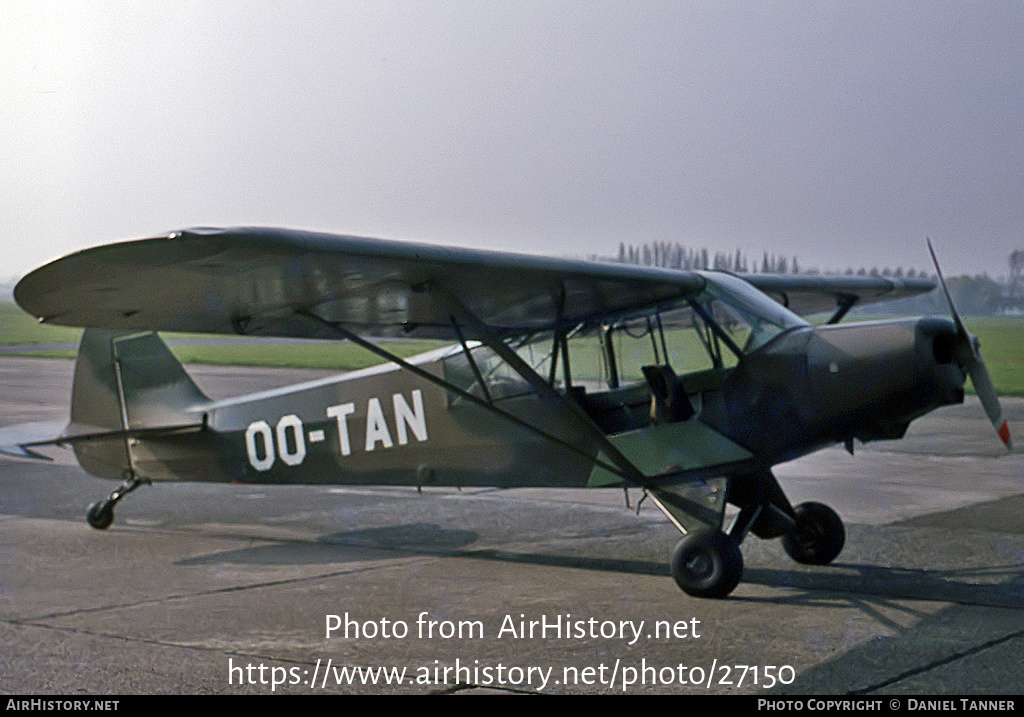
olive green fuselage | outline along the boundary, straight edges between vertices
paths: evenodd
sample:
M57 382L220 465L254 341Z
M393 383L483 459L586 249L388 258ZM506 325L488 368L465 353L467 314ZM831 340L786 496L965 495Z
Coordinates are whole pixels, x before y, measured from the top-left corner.
M522 386L506 395L489 395L496 412L393 364L225 401L200 401L181 410L198 429L180 434L131 438L129 447L134 471L151 480L235 481L253 483L580 487L621 483L620 477L595 467L593 459L602 455L600 441L578 426L588 420L648 476L675 471L745 472L797 457L833 442L900 437L911 420L941 405L962 401L963 373L942 353L953 327L943 318L802 328L783 333L730 368L682 375L678 381L694 411L681 420L651 420L651 386L641 383L597 391L577 386L565 400L552 400ZM124 441L112 438L76 445L80 460L90 472L116 479L124 472ZM446 364L463 351L457 346L412 361L439 381L448 380ZM538 429L531 431L502 414L512 415Z

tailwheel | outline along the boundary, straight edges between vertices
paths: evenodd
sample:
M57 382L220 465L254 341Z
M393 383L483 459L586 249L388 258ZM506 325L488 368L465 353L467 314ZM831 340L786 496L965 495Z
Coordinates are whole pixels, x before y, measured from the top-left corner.
M795 525L791 531L782 538L782 545L791 558L800 563L812 565L828 565L841 553L845 540L845 530L841 519L836 512L824 504L813 502L799 504L794 510Z
M107 499L95 502L89 506L86 516L87 521L90 526L98 530L103 530L109 527L114 519L114 508L122 498L144 483L149 483L148 479L138 477L132 470L127 470L124 475L125 479L119 488L112 492Z
M743 559L737 543L732 537L718 530L699 530L689 534L678 543L671 558L672 573L677 585L690 596L718 598L727 596L738 584L743 572Z
M95 502L89 506L86 516L87 521L90 526L98 530L103 530L109 527L112 523L114 518L113 506L109 500L105 500Z

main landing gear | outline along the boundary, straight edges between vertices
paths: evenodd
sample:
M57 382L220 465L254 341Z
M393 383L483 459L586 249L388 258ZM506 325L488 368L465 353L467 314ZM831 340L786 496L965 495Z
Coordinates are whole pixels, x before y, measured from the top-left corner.
M813 502L799 504L794 510L795 524L792 530L782 537L782 546L792 559L799 563L813 565L828 565L841 553L845 540L845 532L841 519L833 510L824 504Z
M703 528L687 533L675 548L670 563L673 577L680 588L692 597L721 598L730 594L740 581L743 571L743 559L739 547L748 530L763 538L781 537L784 550L796 562L811 565L827 565L841 553L845 540L845 531L840 517L830 508L820 503L808 502L791 509L787 502L778 501L779 491L772 502L742 508L735 522L727 532L710 528Z
M687 534L677 545L671 558L672 574L678 586L689 595L699 597L721 598L727 596L738 584L743 572L743 559L737 542L729 535L719 530L703 529Z
M105 499L91 504L88 509L86 519L90 526L98 530L103 530L109 527L114 519L114 508L119 501L129 493L135 490L139 486L150 481L138 477L131 471L126 471L124 482Z

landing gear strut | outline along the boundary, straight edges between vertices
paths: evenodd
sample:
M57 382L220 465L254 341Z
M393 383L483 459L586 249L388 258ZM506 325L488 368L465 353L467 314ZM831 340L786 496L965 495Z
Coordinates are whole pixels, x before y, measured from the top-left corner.
M133 471L126 471L124 482L105 499L91 504L88 509L86 516L87 521L92 528L99 530L103 530L109 527L114 519L114 508L121 499L140 485L151 481L136 476Z
M670 565L675 582L685 592L694 597L724 598L739 584L744 568L739 546L749 533L763 539L781 538L785 550L796 562L812 565L828 565L841 553L845 540L845 532L841 518L830 507L810 501L792 508L770 470L729 477L729 502L741 508L731 526L725 531L718 528L724 509L724 501L720 502L716 512L703 511L703 525L687 531L683 519L689 511L690 525L696 523L702 507L699 502L662 490L656 494L657 503L671 518L673 509L680 515L675 525L685 534L672 553Z

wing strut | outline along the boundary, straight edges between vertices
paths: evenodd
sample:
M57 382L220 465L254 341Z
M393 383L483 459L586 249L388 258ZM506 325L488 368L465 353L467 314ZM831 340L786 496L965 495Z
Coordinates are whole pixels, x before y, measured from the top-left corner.
M494 404L483 376L467 344L462 331L454 317L450 317L453 328L459 340L468 363L474 375L476 381L488 404Z
M571 399L571 390L564 395L555 390L552 384L547 382L525 361L503 341L499 338L452 295L436 285L433 289L449 304L453 312L460 315L465 323L473 328L475 333L480 336L480 340L492 350L536 390L539 395L550 400L561 403L569 408L579 427L599 444L611 461L620 468L615 472L634 484L644 487L652 487L648 478L611 443L603 432L583 410L576 401ZM568 364L567 347L564 332L559 331L565 368L568 385Z
M827 324L836 324L840 322L858 301L858 297L851 294L837 297L837 311L828 319Z
M684 534L688 532L678 514L693 513L691 502L674 494L672 487L658 484L646 475L613 444L593 420L572 397L571 389L562 395L485 324L443 287L434 284L429 288L447 305L450 321L457 327L464 349L469 348L465 345L463 328L471 328L471 334L494 352L541 396L565 407L576 428L595 443L601 449L595 453L548 432L449 382L409 362L351 331L342 324L333 322L305 309L296 309L296 315L312 321L424 379L449 391L474 404L582 457L589 462L612 473L626 482L643 488L655 504L677 529ZM555 349L561 344L564 362L568 363L564 332L556 328Z
M551 434L517 417L441 378L407 361L393 353L373 343L350 331L343 326L326 320L312 313L301 310L295 313L333 331L341 338L347 339L416 375L455 394L462 398L546 439L563 447L629 482L638 483L635 478L621 469L583 450L569 442ZM643 480L643 475L637 472Z
M676 495L671 488L657 486L652 479L639 470L608 438L600 428L572 397L568 367L568 346L565 332L556 327L555 338L557 348L560 337L565 368L567 390L564 395L555 390L552 383L547 382L509 346L460 302L456 297L442 287L435 285L430 288L447 303L453 317L460 316L481 340L536 390L539 395L566 406L581 431L592 438L617 468L612 472L629 482L643 488L658 508L684 536L688 532L677 512L685 515L693 511L693 505L684 497ZM558 443L569 447L597 465L603 465L599 458L590 456L564 441L556 439ZM542 430L530 428L543 435Z

